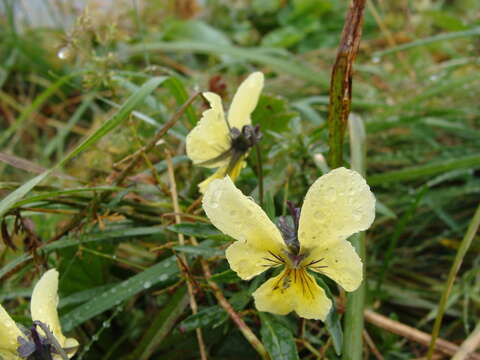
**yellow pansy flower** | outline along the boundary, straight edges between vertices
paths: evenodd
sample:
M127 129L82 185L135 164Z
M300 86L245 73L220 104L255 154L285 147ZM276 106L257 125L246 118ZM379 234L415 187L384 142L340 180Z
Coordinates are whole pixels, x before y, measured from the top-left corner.
M33 289L30 306L32 319L35 324L40 324L38 332L40 336L42 344L48 348L49 338L42 327L48 328L48 330L70 359L74 355L79 344L74 338L66 338L62 333L57 311L58 299L58 273L55 269L51 269L42 276ZM4 360L18 360L23 359L37 350L32 340L28 335L23 333L1 305L0 306L0 357ZM53 359L58 360L63 358L58 354L54 354ZM24 349L25 356L18 351L21 345ZM37 331L34 324L33 331Z
M212 224L224 233L237 240L226 249L226 257L232 269L244 280L248 280L272 267L282 268L280 274L268 280L253 293L257 310L284 315L294 311L300 316L309 319L325 319L331 307L331 302L309 271L316 272L328 276L347 291L355 291L362 282L362 262L347 238L353 234L367 229L372 224L375 214L375 199L363 177L354 171L343 168L338 168L317 179L307 192L302 209L293 209L293 224L289 225L285 218L281 218L277 227L254 201L237 189L229 177L213 181L204 196L203 207Z
M245 164L244 160L248 152L261 138L259 128L251 126L251 114L257 105L264 81L264 75L260 72L255 72L250 75L242 82L234 96L226 119L220 96L212 92L206 92L202 94L210 105L210 109L203 112L202 117L186 138L186 152L188 157L197 165L209 168L218 168L216 172L199 185L199 190L203 194L213 180L229 175L232 180L236 179Z

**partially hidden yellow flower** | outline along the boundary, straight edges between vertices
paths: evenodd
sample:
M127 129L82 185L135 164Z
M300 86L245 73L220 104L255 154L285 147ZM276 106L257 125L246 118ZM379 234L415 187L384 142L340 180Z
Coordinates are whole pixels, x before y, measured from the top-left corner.
M270 268L281 267L281 272L261 285L253 294L257 310L284 315L294 311L300 316L309 319L325 319L331 307L331 302L309 271L316 272L327 276L335 281L347 291L355 291L363 280L362 262L347 238L354 233L365 230L372 224L375 214L375 199L363 177L354 171L343 168L338 168L317 179L307 192L301 209L291 209L294 213L293 225L287 224L286 218L281 218L278 228L252 199L242 194L228 177L216 180L211 183L203 199L203 207L212 224L224 233L237 240L226 249L226 257L232 269L244 280L248 280Z
M51 269L42 276L33 289L30 307L32 319L35 324L39 322L46 326L58 343L65 351L69 358L73 357L79 344L74 338L66 338L62 333L57 311L58 299L58 273L55 269ZM18 360L23 358L18 351L20 346L32 341L27 334L23 333L1 305L0 306L0 358L4 360ZM48 336L41 327L38 332L44 342L48 343ZM63 358L60 355L54 354L53 359L58 360ZM33 348L33 343L31 346L26 348Z
M255 72L248 76L239 87L233 98L227 117L225 117L220 96L212 92L206 92L202 94L210 105L210 109L203 112L202 117L186 138L186 148L187 156L197 165L209 168L218 168L214 174L198 185L202 195L213 180L229 175L232 180L236 179L245 164L244 160L250 149L260 139L261 135L258 128L251 125L251 114L257 105L264 81L264 75L260 72Z

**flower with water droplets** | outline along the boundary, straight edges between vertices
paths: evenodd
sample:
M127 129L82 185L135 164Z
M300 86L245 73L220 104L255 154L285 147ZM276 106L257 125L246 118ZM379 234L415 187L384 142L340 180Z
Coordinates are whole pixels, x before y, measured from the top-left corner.
M228 175L235 181L245 164L245 158L250 150L262 137L258 126L251 126L251 114L257 105L264 81L264 75L260 72L255 72L250 75L242 82L233 98L227 117L225 117L220 96L212 92L206 92L202 94L210 105L210 109L203 112L202 117L186 138L186 148L187 156L197 165L209 168L218 168L215 173L199 184L200 193L204 193L212 181Z
M375 199L364 179L356 172L343 168L338 168L317 179L307 192L301 209L291 207L292 218L280 217L277 227L256 203L236 188L230 178L218 179L211 183L203 199L203 207L212 224L226 234L237 240L226 249L226 256L231 268L244 280L248 280L270 268L280 268L280 273L263 284L253 294L257 310L284 315L294 311L303 318L325 320L331 307L331 302L310 272L320 273L334 280L347 291L355 291L363 279L362 262L347 238L351 235L369 228L375 217Z
M62 333L57 311L58 299L58 273L55 269L51 269L42 276L33 289L30 306L33 325L30 331L23 332L16 324L0 304L0 358L4 360L37 359L43 359L42 354L48 353L47 358L52 358L58 360L66 357L71 358L75 353L79 344L74 338L66 338Z

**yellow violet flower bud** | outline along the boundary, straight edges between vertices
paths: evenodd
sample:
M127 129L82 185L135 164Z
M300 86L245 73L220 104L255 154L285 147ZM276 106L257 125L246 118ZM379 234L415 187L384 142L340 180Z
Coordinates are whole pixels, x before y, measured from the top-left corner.
M216 172L199 185L199 190L203 194L213 180L229 175L233 181L237 178L241 170L246 165L244 160L249 150L260 140L261 136L258 127L251 126L251 114L257 105L264 82L263 72L255 72L250 75L242 82L234 96L226 119L220 96L212 92L206 92L202 94L210 105L210 109L203 112L202 117L186 138L186 152L188 157L197 165L209 168L218 168Z
M58 299L58 279L59 275L56 269L51 269L42 276L33 289L31 300L31 314L33 322L40 322L48 328L58 343L65 351L69 358L73 357L79 344L74 338L66 338L62 333L57 311ZM0 304L0 357L4 360L18 360L22 359L17 349L22 345L29 342L28 336L21 331L2 306ZM49 339L42 328L38 332L43 339ZM53 359L58 360L62 359L60 355L54 354Z
M237 189L229 177L212 181L203 199L203 207L212 224L226 234L237 240L226 249L226 257L232 269L244 280L248 280L272 267L282 267L281 273L267 281L257 289L253 295L258 310L284 315L294 311L300 316L309 319L325 319L331 307L331 301L309 272L313 271L328 276L347 291L355 291L363 281L362 262L347 238L354 233L368 229L374 220L375 212L375 198L361 175L345 168L338 168L317 179L307 192L298 220L294 219L294 240L287 238L293 233L285 230L284 223L279 229L255 202Z

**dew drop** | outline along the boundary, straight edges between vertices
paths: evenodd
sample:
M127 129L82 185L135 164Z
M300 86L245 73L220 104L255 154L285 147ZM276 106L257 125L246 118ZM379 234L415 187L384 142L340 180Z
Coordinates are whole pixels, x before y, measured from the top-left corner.
M62 60L68 60L73 55L73 51L71 47L69 46L65 46L61 48L60 49L57 54L58 58Z
M151 283L150 281L146 281L143 285L144 288L146 289L150 288L152 284Z
M213 193L211 197L211 201L210 206L213 208L217 208L219 205L220 198L222 194L222 190L218 189Z
M375 57L372 57L371 61L376 64L380 63L381 59L381 57L377 56L373 56Z
M169 276L166 274L162 274L159 278L160 281L165 281L167 280Z

